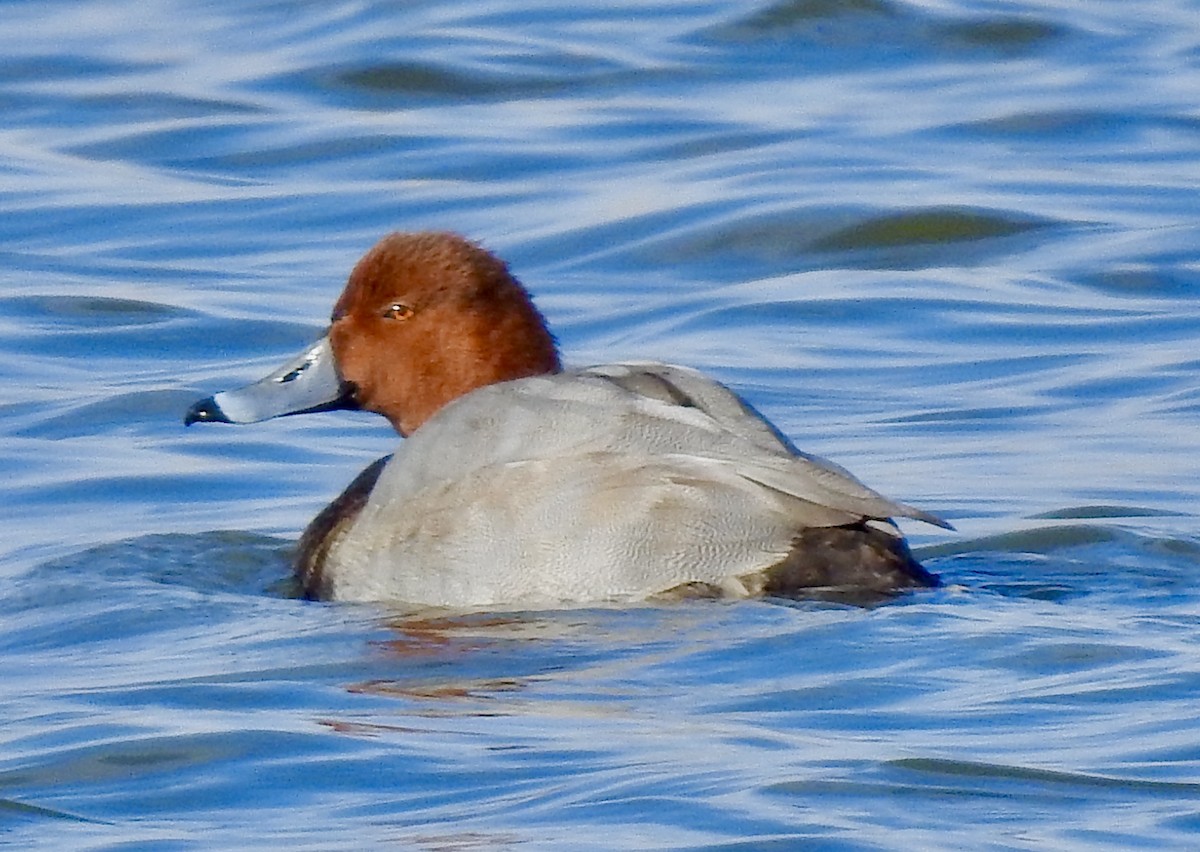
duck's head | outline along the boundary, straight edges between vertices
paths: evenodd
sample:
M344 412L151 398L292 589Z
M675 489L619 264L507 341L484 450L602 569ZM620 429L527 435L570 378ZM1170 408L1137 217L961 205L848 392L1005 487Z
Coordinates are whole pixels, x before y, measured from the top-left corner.
M396 233L383 238L358 262L334 307L328 333L293 361L258 382L196 402L187 412L184 423L203 422L249 423L284 415L350 408L369 410L385 415L401 435L410 434L447 403L475 389L498 382L559 371L560 363L553 337L526 291L497 257L459 235L448 233Z

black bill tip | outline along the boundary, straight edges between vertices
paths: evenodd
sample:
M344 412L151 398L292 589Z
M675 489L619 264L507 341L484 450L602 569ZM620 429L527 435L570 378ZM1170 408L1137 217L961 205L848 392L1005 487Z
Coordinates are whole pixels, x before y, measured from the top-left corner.
M231 422L221 409L213 396L198 401L191 406L186 413L183 421L185 427L197 422L212 422L227 423Z

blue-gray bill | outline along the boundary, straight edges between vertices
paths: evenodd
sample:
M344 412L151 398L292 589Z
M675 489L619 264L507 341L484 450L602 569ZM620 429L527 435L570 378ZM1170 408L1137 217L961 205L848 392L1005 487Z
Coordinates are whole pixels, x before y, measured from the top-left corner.
M351 384L342 380L337 371L328 337L323 337L302 353L263 379L237 389L221 392L194 403L185 414L184 425L190 425L197 422L252 423L287 415L357 408Z

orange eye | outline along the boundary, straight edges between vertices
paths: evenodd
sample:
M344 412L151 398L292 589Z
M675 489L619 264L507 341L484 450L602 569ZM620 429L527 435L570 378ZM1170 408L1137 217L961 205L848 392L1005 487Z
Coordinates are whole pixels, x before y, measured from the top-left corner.
M381 314L384 318L403 320L410 318L414 313L412 308L400 302L394 302L387 307Z

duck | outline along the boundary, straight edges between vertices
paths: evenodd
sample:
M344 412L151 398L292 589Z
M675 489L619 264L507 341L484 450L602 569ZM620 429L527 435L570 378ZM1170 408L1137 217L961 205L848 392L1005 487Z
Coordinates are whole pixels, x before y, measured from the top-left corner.
M915 559L894 519L905 517L952 530L939 516L882 496L832 461L801 451L748 402L724 384L688 366L632 361L566 369L545 319L505 262L479 244L452 232L397 232L380 239L353 268L323 337L264 379L199 400L188 409L183 423L253 423L276 417L339 410L365 410L383 415L403 439L394 452L372 463L308 525L299 538L294 568L305 597L315 600L377 602L455 609L536 608L691 597L748 598L834 594L883 598L941 583Z

